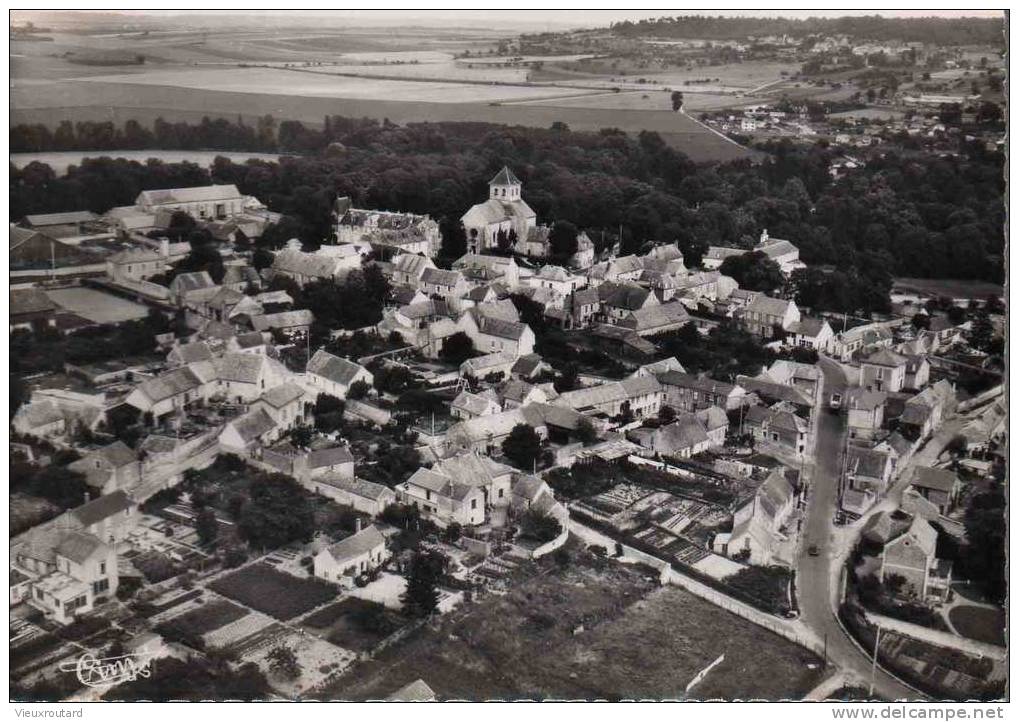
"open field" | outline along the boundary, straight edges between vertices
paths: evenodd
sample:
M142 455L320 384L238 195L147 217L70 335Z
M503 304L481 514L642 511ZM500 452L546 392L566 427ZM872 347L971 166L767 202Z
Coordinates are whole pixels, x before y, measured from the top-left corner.
M949 613L949 617L952 624L959 633L966 637L991 644L1000 645L1005 645L1005 636L1006 616L1003 610L972 606L956 606Z
M11 89L12 102L11 123L40 123L54 127L63 119L123 122L132 118L150 126L158 116L170 121L184 120L196 122L205 117L236 120L239 116L251 124L264 114L301 121L318 128L326 114L354 117L387 118L394 123L473 121L548 128L555 121L565 122L574 130L596 130L613 127L635 134L642 130L658 132L669 145L686 153L696 162L728 161L758 156L755 152L744 149L717 136L690 119L670 111L612 110L523 105L490 105L486 103L437 103L275 95L266 93L242 93L125 83L87 82L66 82Z
M893 292L911 292L956 298L983 298L989 295L1002 295L1004 291L1003 287L995 284L982 281L947 279L923 279L902 277L894 279Z
M674 699L683 697L687 683L724 653L725 657L690 694L690 698L800 698L820 677L820 661L809 652L677 588L658 588L651 574L574 548L572 561L563 569L546 560L512 583L507 595L493 596L443 618L437 627L425 627L366 662L356 666L321 695L333 699L376 699L417 678L423 678L441 699L483 698L494 699Z
M609 92L573 97L531 101L526 101L522 104L573 108L616 109L672 112L671 93L662 88L653 86L642 90L629 90L617 93ZM689 112L714 110L755 104L764 101L762 97L728 95L713 93L688 92L684 93L684 108Z
M148 306L93 289L79 287L47 290L47 295L60 307L96 323L116 323L143 318L148 314Z
M138 75L111 75L79 79L83 83L125 83L240 93L260 92L283 96L346 98L364 100L382 100L400 98L408 102L446 103L495 102L587 93L591 91L539 86L491 85L464 84L453 82L429 82L369 79L323 74L327 71L307 72L274 68L229 68L213 69L160 71Z
M280 156L275 154L202 151L146 150L132 151L117 150L84 152L80 151L33 153L14 153L9 155L9 162L19 168L23 168L33 162L43 163L51 167L58 176L64 174L70 165L80 165L83 159L88 158L110 157L143 163L154 158L167 163L191 162L204 166L211 166L217 155L228 158L235 163L243 163L251 158L270 162L278 160Z
M409 620L397 612L390 610L378 603L354 597L349 597L321 609L301 620L300 626L342 648L357 651L369 650Z
M220 578L209 585L210 589L254 609L284 621L305 613L338 595L336 588L320 580L308 578L300 578L278 571L268 564L260 562L248 566Z

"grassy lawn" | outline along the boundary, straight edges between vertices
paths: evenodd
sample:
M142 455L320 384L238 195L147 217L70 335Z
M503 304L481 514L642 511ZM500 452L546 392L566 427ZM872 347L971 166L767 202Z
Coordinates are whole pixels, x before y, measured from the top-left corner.
M1003 610L972 606L957 606L949 611L949 617L952 624L959 633L972 639L991 644L1000 645L1005 645L1005 634L1006 616Z
M338 592L334 586L317 579L303 579L278 571L268 564L260 562L246 567L218 579L209 585L210 589L254 609L284 621L303 614L335 597Z
M820 661L812 653L674 587L660 588L647 569L626 565L573 548L570 561L564 568L544 559L529 567L505 595L493 595L444 617L434 626L423 628L370 660L359 664L321 694L325 699L379 699L413 679L422 678L444 699L575 699L680 698L691 679L723 653L726 658L691 692L693 698L800 698L820 679Z
M305 627L334 644L343 648L358 651L369 650L408 621L399 614L387 609L384 605L354 597L349 597L338 602L323 608L310 615L301 622L301 626Z

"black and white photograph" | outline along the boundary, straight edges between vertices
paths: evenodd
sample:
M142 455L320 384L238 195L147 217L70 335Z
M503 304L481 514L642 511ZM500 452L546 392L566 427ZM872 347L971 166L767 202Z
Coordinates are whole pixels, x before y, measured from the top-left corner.
M1008 9L490 9L9 9L9 704L19 716L222 715L221 702L706 702L664 712L718 722L721 703L770 702L767 720L867 715L898 719L951 702L957 719L1005 719L1008 699ZM269 709L338 718L333 704ZM142 702L204 703L171 711Z

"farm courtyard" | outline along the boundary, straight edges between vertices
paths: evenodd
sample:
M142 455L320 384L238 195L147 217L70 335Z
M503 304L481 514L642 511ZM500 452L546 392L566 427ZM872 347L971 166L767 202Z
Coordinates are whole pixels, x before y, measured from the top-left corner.
M403 685L421 677L443 700L485 697L489 699L680 699L691 680L721 655L725 656L688 695L693 699L799 699L821 679L821 661L810 652L675 587L659 588L655 576L647 569L618 563L572 546L567 564L545 559L522 571L505 595L493 595L446 616L378 654L373 660L356 664L318 695L325 699L380 699Z

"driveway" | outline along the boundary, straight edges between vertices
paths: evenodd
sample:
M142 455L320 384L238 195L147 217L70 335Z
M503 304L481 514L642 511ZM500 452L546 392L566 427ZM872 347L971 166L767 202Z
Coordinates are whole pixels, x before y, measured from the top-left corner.
M845 443L846 425L842 415L818 409L819 414L815 447L815 462L797 564L797 588L802 622L826 643L828 657L843 670L856 676L862 681L870 681L871 661L852 641L838 622L831 604L834 566L839 551L834 523L837 504L840 472L840 456ZM875 691L887 699L915 699L918 695L878 668L875 678ZM826 391L845 390L846 378L834 362L823 359L820 365L825 378ZM812 544L818 548L818 556L811 556L807 550Z

